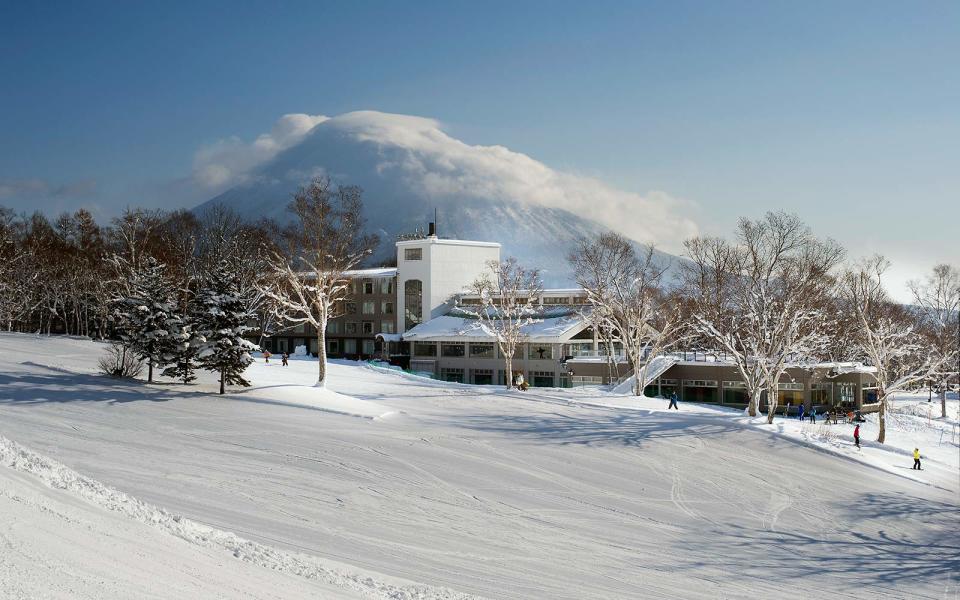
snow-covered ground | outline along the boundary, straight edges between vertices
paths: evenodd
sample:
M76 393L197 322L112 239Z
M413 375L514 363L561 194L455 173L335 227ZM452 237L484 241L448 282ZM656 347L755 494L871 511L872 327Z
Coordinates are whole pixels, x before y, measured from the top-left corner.
M890 446L921 444L926 471L911 474L909 456L872 446L875 433L865 426L863 454L848 449L849 438L803 440L800 424L786 422L770 431L722 408L682 404L680 411L666 411L663 401L617 396L595 390L533 390L523 393L442 383L353 363L331 364L329 390L313 389L317 365L311 361L256 363L249 371L254 387L217 397L212 376L193 386L117 382L94 374L100 345L89 341L0 334L0 457L0 592L12 597L456 597L456 592L499 598L811 598L956 598L960 565L958 484L947 455L935 456L927 417L919 417L925 437L899 438L906 425L889 432Z
M883 445L876 442L879 430L877 413L864 415L866 422L861 424L861 448L857 450L853 437L855 424L827 423L820 417L815 424L806 419L776 417L773 424L768 424L765 414L751 419L741 411L710 404L679 403L679 410L686 414L724 415L739 425L761 429L901 476L956 492L960 487L960 407L955 391L947 397L947 419L941 418L941 406L938 398L928 402L927 394L902 394L891 400L891 410L887 418L886 439ZM562 390L554 394L557 399L566 398L574 402L632 410L663 412L668 410L668 399L630 396L625 382L611 394L599 389ZM923 472L912 470L914 447L921 450Z

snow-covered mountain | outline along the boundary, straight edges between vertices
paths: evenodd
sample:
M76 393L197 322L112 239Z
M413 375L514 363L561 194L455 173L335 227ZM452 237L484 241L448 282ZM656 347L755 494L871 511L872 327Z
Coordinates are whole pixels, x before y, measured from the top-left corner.
M677 202L662 194L648 197L616 190L597 180L558 172L531 158L499 146L471 146L447 135L436 121L418 117L363 111L330 118L291 114L307 124L301 136L286 135L286 146L272 155L263 149L278 145L266 133L247 149L257 151L260 162L233 176L241 182L194 209L201 212L214 203L225 204L247 218L271 217L280 220L289 218L286 207L294 190L315 175L328 174L338 183L361 185L369 229L381 235L380 259L391 256L396 235L424 228L438 211L438 233L444 237L502 242L504 256L517 256L523 263L543 268L547 285L569 285L566 255L573 241L614 227L640 244L665 239L681 239L697 231L691 221L677 214ZM226 169L215 163L231 159L215 152L203 169L216 174Z

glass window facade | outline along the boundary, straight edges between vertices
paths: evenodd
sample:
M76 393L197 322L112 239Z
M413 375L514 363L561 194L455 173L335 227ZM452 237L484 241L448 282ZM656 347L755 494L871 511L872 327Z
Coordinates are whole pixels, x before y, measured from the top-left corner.
M405 282L404 294L405 312L404 316L405 320L405 329L408 330L422 322L422 282L419 280L409 280Z
M536 360L546 360L553 359L553 346L549 344L530 344L529 347L528 358Z
M422 248L406 248L404 251L404 259L408 261L417 261L422 260Z
M453 343L443 342L441 345L441 356L446 357L461 357L465 356L465 344L461 343Z
M460 368L441 368L441 378L443 381L464 383L464 369Z
M495 358L495 345L491 343L470 343L469 348L470 356L476 358Z
M494 375L492 369L471 369L471 383L478 385L493 385L494 383L493 379Z
M414 342L413 349L414 356L425 357L425 356L436 357L436 344L429 342Z

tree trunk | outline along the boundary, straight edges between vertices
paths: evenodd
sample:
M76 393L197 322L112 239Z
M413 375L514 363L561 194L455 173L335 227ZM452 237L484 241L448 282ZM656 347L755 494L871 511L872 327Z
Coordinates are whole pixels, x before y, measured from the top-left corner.
M505 354L505 358L506 374L505 378L506 382L506 389L513 389L512 355Z
M221 373L220 384L220 389L219 393L222 395L225 394L225 373L222 369Z
M148 383L152 383L153 381L153 363L152 358L148 358Z
M881 444L885 442L885 427L886 397L885 393L879 396L879 411L878 415L879 425L879 432L877 442Z
M752 417L757 417L758 412L760 397L762 393L762 389L757 388L753 392L750 399L748 407L748 415Z
M941 404L941 417L945 419L947 416L946 400L947 392L947 380L944 380L942 386L940 394Z
M319 364L318 380L316 386L317 387L325 387L326 379L326 360L325 335L326 322L325 319L317 329L318 352Z
M774 418L776 408L778 404L778 392L774 392L772 395L768 392L767 423L772 425ZM778 380L768 387L774 390L778 390Z

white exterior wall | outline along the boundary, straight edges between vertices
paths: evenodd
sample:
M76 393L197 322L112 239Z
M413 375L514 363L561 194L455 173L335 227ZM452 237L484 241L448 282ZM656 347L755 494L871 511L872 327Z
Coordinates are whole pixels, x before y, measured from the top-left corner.
M453 294L462 291L481 275L488 271L487 262L491 260L500 261L500 245L496 243L438 239L434 236L423 239L397 242L398 283L398 332L405 332L405 284L407 280L418 279L422 282L423 321L445 314L449 308L447 303ZM422 261L407 261L404 256L406 248L422 248Z

